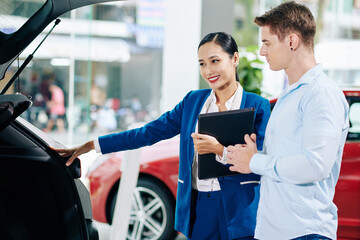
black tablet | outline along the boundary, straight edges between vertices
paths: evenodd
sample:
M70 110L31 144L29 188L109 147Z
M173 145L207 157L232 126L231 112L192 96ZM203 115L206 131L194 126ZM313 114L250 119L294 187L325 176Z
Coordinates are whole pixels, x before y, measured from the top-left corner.
M247 134L251 135L254 131L254 126L255 108L247 108L245 109L234 110L219 112L200 114L198 120L198 133L210 135L216 138L220 143L226 147L230 145L241 144L245 144L244 137ZM224 165L216 160L215 154L210 154L206 154L198 155L198 171L199 179L213 178L237 174L241 174L240 173L229 171L229 165Z

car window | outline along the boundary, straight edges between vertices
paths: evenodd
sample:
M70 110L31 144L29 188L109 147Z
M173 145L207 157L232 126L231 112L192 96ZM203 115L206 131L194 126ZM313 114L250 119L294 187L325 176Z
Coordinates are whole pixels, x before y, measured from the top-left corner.
M30 17L42 7L46 0L1 0L2 2L0 9L0 31L7 34L10 34L17 31L28 19Z
M349 110L349 116L350 126L348 135L347 140L360 140L360 97L350 97L348 99L350 107Z

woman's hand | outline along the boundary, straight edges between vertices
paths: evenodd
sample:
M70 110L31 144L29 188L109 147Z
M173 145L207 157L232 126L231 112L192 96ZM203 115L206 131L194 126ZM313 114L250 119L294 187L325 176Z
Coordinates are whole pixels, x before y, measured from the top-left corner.
M54 150L59 153L62 157L66 157L71 156L67 162L66 163L67 166L71 165L71 164L77 157L94 149L95 149L94 142L92 141L90 141L78 147L67 149L59 149L51 148Z
M219 143L216 138L213 137L209 135L196 133L192 133L191 136L193 138L194 146L195 149L200 155L209 153L213 153L218 155L221 156L223 155L224 147L224 146Z

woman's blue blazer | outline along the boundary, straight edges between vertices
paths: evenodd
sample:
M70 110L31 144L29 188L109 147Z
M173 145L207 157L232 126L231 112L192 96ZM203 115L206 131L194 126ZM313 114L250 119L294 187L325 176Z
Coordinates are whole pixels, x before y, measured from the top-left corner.
M192 178L191 170L194 157L194 151L193 140L190 135L195 131L196 123L201 110L212 89L204 89L189 92L172 110L165 113L157 119L140 128L99 137L99 143L103 154L107 153L125 150L135 149L141 147L151 145L159 141L173 137L180 134L180 145L179 178L177 192L175 225L175 229L190 238L190 209L191 204ZM230 239L253 236L256 222L256 213L258 205L259 195L259 184L260 176L253 174L242 174L218 178L221 188L221 194L224 205L224 209L227 227ZM269 101L255 94L243 91L242 100L240 108L255 108L255 124L254 128L257 136L257 145L259 150L262 149L265 131L270 114L270 106Z

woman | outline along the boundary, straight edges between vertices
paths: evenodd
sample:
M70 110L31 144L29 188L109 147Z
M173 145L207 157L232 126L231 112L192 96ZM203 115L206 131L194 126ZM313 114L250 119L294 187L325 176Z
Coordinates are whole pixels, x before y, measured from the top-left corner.
M198 47L198 52L201 75L209 85L211 89L206 89L189 92L179 104L172 110L165 113L157 119L140 128L100 137L94 141L90 141L76 148L65 150L56 150L60 153L67 156L72 155L67 164L71 163L76 157L95 148L105 154L112 152L139 148L180 134L180 149L179 176L177 193L175 229L185 235L190 239L253 239L259 194L259 176L253 174L229 176L213 179L199 180L197 173L197 154L215 153L219 162L226 163L226 149L213 137L197 133L197 119L200 113L224 111L242 108L255 108L255 132L257 136L257 145L262 146L266 126L270 113L270 105L267 100L257 95L245 92L238 82L237 67L239 60L238 48L233 38L228 33L218 32L209 34L201 41Z

